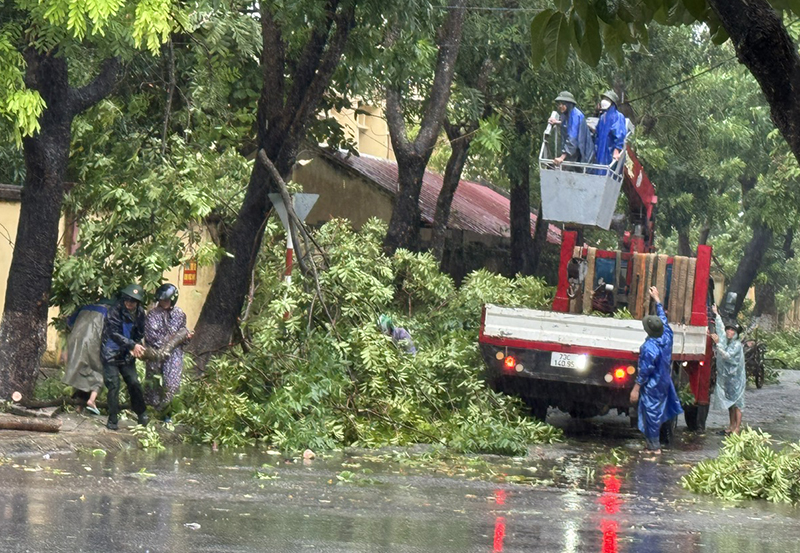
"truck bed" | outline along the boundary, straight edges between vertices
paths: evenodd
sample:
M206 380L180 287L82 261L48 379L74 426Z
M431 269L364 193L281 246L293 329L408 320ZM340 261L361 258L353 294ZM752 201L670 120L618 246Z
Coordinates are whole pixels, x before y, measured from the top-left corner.
M606 352L609 357L623 357L635 359L643 342L647 336L639 320L623 320L605 317L536 310L524 308L511 308L488 304L485 308L480 341L487 344L517 346L554 351L575 351L579 349L601 356ZM677 361L702 359L706 352L707 327L672 324L674 334L673 359Z

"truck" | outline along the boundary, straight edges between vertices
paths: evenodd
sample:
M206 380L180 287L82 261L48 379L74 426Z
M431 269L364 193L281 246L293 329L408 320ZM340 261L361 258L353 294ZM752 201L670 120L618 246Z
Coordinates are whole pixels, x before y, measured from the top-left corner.
M615 166L602 168L580 164L570 170L568 162L556 170L549 164L545 144L540 153L543 211L545 219L609 228L613 207L621 189L628 198L630 229L622 234L620 250L603 250L578 244L578 230L565 230L562 235L557 288L551 311L488 304L483 307L478 343L486 366L487 384L497 391L521 397L536 418L545 420L549 407L555 407L575 417L593 417L614 410L631 418L631 424L636 425L636 411L628 399L636 379L639 348L647 337L640 320L654 309L647 289L657 286L674 333L673 360L673 380L678 388L686 380L695 400L684 408L688 428L703 431L708 411L713 347L708 335L709 309L713 301L713 282L710 278L711 246L699 245L695 257L671 256L655 253L653 245L657 195L634 151L628 145ZM630 312L628 319L612 316L624 308ZM590 202L602 197L604 209ZM607 185L612 188L609 199L607 190L596 190Z

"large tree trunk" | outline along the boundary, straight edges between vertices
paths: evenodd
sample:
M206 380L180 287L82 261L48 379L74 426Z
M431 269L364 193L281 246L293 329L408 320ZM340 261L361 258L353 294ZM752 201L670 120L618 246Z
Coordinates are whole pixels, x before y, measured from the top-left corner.
M25 52L26 67L26 85L40 93L47 106L40 119L41 130L34 136L23 139L23 150L27 176L22 190L19 221L5 294L5 304L0 331L0 398L6 399L16 390L28 398L32 394L40 358L46 347L47 316L54 264L58 243L59 222L64 192L64 182L69 157L71 122L75 116L109 94L115 82L118 65L114 59L106 61L98 78L79 90L70 87L66 59L50 54L43 54L31 49Z
M257 112L258 129L257 146L272 162L282 179L287 180L293 167L299 146L304 138L309 121L316 114L318 105L338 64L354 22L355 1L329 0L326 20L314 28L290 79L286 77L286 45L279 22L265 2L261 6L261 21L263 37L262 65L263 81ZM211 355L228 347L235 332L252 276L254 264L262 242L264 226L272 208L268 193L279 191L262 162L255 161L244 200L225 244L226 250L233 256L227 256L220 262L196 326L195 335L187 348L194 356L198 369L202 371Z
M730 36L740 62L747 67L759 83L771 108L771 118L789 145L796 158L800 161L800 97L797 93L800 88L800 58L796 46L778 14L766 0L707 0L710 6L718 16L724 28Z
M434 216L433 235L431 248L434 256L441 264L445 247L447 227L451 210L452 202L463 172L468 156L472 136L478 124L466 128L464 133L459 132L457 127L445 121L445 127L451 146L451 154L445 169L442 188L437 199L436 211Z
M753 235L745 250L734 275L729 284L723 299L723 304L727 303L729 293L736 293L737 295L733 309L728 315L734 318L741 309L745 298L757 275L765 255L773 240L773 231L763 224L759 224L753 230Z
M444 119L454 73L456 61L460 47L466 0L455 0L445 19L438 38L439 49L433 82L419 130L413 142L408 139L400 93L397 83L388 85L386 93L386 112L392 145L398 162L398 188L388 229L384 242L384 250L391 255L397 248L417 248L419 241L420 213L418 204L425 169L434 147Z
M533 243L530 217L531 213L530 198L530 136L520 114L518 114L515 123L515 134L513 144L508 153L506 168L511 186L510 197L510 250L511 270L513 274L531 274L532 269Z

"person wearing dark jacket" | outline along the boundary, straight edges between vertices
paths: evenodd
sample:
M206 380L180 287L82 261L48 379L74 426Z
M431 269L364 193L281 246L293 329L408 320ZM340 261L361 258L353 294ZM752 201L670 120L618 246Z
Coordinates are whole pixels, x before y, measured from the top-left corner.
M108 312L103 331L101 355L103 364L104 382L108 390L108 414L107 429L118 430L120 376L125 381L133 410L137 415L139 424L146 425L149 420L143 395L143 391L136 372L135 359L141 357L145 350L143 345L145 322L145 312L141 304L144 299L140 285L131 284L121 291L120 298Z

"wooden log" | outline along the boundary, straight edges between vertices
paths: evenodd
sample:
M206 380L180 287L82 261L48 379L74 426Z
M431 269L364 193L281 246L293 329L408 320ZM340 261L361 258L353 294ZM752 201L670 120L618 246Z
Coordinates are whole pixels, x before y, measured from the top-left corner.
M662 299L662 302L666 300L666 274L668 262L668 256L662 254L658 256L658 268L656 278L656 286Z
M594 291L595 269L596 248L589 246L587 254L587 271L584 283L584 288L582 304L582 311L585 315L591 313L592 309L592 299Z
M22 417L7 415L2 415L0 418L0 430L13 430L24 431L47 432L54 433L60 431L62 424L61 420L49 418L40 418Z
M649 293L649 288L652 284L653 273L654 271L655 254L647 253L645 256L645 281L643 293L641 300L641 308L642 316L650 314L650 307L651 299Z
M646 294L646 254L637 254L637 271L638 277L637 281L636 302L636 312L635 319L641 319L645 316L644 307L644 301Z
M687 324L691 321L693 298L696 264L696 258L690 258L687 260L686 271L685 295L683 312L684 318L684 322Z

